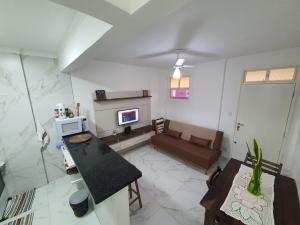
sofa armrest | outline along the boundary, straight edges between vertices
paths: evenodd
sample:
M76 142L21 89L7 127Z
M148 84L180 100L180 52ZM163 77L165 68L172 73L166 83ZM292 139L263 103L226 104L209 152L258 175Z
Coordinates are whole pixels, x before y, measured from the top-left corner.
M216 150L221 151L221 146L223 137L223 133L222 131L218 131L217 130L216 135L213 145L213 149Z

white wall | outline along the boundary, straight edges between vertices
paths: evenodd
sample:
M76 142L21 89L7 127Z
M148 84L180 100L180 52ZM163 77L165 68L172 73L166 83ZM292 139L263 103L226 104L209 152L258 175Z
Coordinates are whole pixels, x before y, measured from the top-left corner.
M162 87L162 82L166 72L165 70L133 66L114 63L97 61L96 60L89 63L89 64L77 70L72 73L72 83L75 102L80 102L82 111L82 113L88 117L91 131L96 134L93 103L95 90L99 89L103 89L108 92L119 91L141 90L145 89L150 90L152 96L151 101L151 117L154 118L160 117L162 113L162 105L163 101L161 93Z
M190 98L187 100L178 100L169 98L169 88L170 76L165 76L165 89L164 91L165 95L164 112L166 118L179 121L193 124L209 128L216 129L218 128L218 124L222 91L223 78L224 72L225 60L211 62L197 65L195 68L182 71L183 75L190 76Z
M288 150L286 154L286 158L285 162L288 166L289 172L290 170L290 175L296 180L298 188L298 193L300 197L300 165L299 161L300 157L300 90L298 90L298 93L296 99L295 108L294 112L292 116L292 125L290 129L290 134L288 142Z

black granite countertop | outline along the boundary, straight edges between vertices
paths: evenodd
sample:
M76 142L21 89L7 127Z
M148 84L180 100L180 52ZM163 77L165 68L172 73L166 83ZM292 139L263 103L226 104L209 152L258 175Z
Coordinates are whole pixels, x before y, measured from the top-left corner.
M72 135L63 138L64 142L68 149L75 163L77 168L81 174L96 204L97 204L114 194L142 176L142 172L107 145L101 142L101 140L88 131L92 135L92 139L84 143L74 144L68 142L68 140Z

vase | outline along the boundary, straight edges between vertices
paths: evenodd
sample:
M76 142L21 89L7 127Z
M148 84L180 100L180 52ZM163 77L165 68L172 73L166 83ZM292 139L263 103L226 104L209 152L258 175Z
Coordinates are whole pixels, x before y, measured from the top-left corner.
M251 179L248 185L247 191L256 196L260 196L261 194L261 178L262 172L261 165L256 165L253 169L253 174Z

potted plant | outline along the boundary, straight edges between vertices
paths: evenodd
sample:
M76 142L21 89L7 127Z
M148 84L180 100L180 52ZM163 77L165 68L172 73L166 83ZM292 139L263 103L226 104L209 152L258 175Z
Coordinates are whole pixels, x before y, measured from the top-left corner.
M248 152L252 162L253 168L253 172L252 177L249 183L247 188L248 192L249 192L254 195L257 196L261 195L261 185L262 165L262 150L259 146L255 138L253 140L253 149L252 153L249 146L246 142L247 146Z

